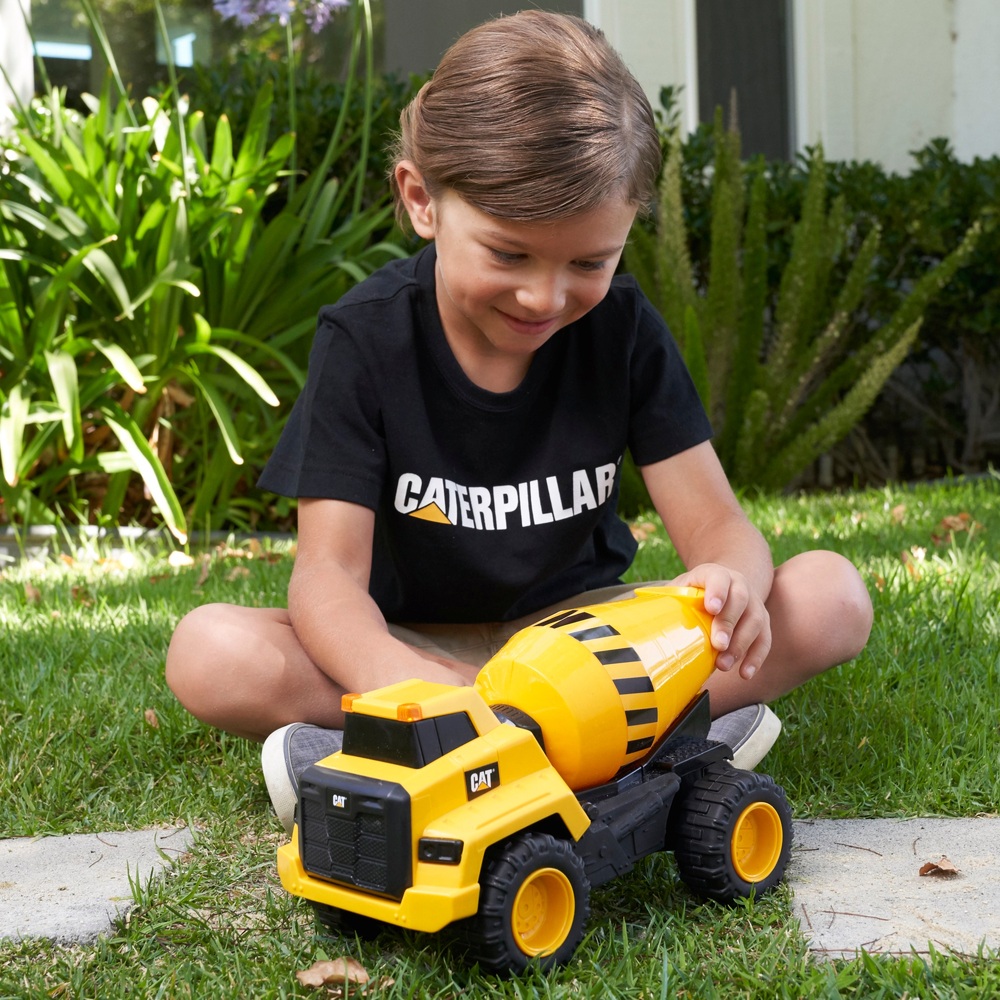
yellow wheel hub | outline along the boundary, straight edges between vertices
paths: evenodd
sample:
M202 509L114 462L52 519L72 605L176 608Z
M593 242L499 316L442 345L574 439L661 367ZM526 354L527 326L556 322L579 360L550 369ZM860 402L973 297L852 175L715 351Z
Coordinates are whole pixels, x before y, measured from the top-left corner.
M570 881L562 871L554 868L543 868L531 873L526 879L515 896L511 918L514 941L523 953L530 956L545 956L553 953L563 944L571 930L575 913L575 895Z
M731 840L731 855L736 874L747 883L760 883L772 873L779 860L783 845L783 831L780 816L774 807L765 802L754 802L745 808L736 821Z

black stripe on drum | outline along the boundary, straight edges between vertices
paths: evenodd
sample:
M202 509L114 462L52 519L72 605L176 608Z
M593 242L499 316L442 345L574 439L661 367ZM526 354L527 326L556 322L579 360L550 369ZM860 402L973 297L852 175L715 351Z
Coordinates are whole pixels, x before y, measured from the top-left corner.
M600 663L605 665L635 662L641 662L639 656L632 647L628 646L604 650L594 650L593 653Z
M626 748L626 755L630 755L637 752L648 749L653 744L653 736L628 741Z
M595 618L590 612L581 612L574 609L570 609L554 613L550 617L535 623L536 627L554 627L559 625L572 624L580 621L584 621Z
M625 711L627 727L639 726L656 723L658 718L658 712L656 707L629 710Z
M620 695L651 693L654 689L652 681L648 675L643 674L639 676L618 678L613 680L616 689Z
M609 625L605 624L599 625L574 631L569 634L580 642L612 637L620 635L618 631Z

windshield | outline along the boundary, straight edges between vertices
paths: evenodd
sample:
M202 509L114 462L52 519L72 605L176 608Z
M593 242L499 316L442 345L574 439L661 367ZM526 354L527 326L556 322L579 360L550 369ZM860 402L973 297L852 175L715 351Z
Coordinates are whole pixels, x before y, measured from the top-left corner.
M460 746L476 738L477 733L467 713L461 712L411 723L348 712L345 718L343 752L348 754L414 768L423 767Z

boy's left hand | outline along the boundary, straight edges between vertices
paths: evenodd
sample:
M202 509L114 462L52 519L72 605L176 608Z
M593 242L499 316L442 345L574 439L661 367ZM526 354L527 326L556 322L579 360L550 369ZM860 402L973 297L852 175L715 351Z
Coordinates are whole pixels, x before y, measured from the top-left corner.
M743 574L713 562L696 566L673 581L677 586L694 586L704 589L704 604L706 611L714 616L711 632L711 644L717 652L716 666L719 670L728 671L738 667L741 676L748 680L755 674L767 656L771 646L771 637L769 616L762 599L752 588Z

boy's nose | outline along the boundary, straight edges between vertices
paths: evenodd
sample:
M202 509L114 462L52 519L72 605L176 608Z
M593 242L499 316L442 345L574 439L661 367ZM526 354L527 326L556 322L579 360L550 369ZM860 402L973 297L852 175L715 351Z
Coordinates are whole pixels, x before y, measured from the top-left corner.
M556 315L564 309L567 297L565 287L557 275L538 275L523 283L517 291L517 300L519 305L536 316L548 318Z

